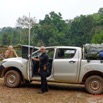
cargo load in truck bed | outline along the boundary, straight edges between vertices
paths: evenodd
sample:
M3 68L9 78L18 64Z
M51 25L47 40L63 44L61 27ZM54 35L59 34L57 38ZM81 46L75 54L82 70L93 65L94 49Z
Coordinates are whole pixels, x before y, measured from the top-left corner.
M99 60L97 59L103 60L103 43L101 44L87 44L83 45L84 51L84 57L87 59Z

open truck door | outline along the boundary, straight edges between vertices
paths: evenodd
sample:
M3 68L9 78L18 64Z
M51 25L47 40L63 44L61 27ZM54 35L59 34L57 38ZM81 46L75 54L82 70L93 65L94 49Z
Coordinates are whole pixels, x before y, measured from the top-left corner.
M39 51L39 47L37 47L26 45L22 45L22 58L28 59L27 68L28 80L29 80L29 82L32 77L33 73L32 60L31 59L32 53L37 51L38 49ZM28 50L29 52L31 54L28 54Z

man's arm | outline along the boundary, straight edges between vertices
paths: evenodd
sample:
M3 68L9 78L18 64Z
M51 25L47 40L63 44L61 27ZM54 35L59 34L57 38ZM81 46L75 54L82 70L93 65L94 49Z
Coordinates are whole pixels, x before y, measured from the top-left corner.
M9 51L7 49L4 55L5 55L5 58L8 58L9 56Z
M3 59L5 59L5 57L3 57L0 53L0 57Z
M19 57L18 56L15 50L13 50L15 57Z
M40 62L38 61L40 61L39 58L32 58L32 60Z

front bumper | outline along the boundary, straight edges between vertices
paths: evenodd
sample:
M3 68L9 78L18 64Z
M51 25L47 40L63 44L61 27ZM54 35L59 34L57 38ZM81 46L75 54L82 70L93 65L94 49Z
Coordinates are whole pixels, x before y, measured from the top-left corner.
M0 78L2 78L3 74L2 76L4 68L3 65L0 65Z

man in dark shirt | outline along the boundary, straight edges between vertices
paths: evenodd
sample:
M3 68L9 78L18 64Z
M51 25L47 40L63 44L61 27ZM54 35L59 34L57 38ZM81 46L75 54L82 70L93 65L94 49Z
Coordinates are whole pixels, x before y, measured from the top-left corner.
M42 53L39 58L31 58L34 60L39 62L39 68L38 72L40 72L41 78L41 91L37 92L40 94L44 94L42 93L48 92L48 86L46 78L46 67L48 63L48 59L49 61L48 56L46 53L46 49L43 45L40 49L41 54Z

